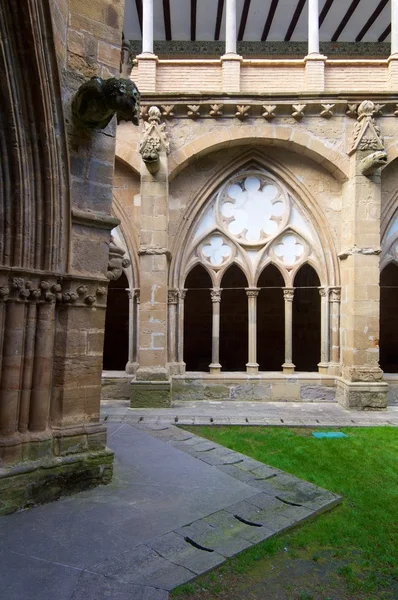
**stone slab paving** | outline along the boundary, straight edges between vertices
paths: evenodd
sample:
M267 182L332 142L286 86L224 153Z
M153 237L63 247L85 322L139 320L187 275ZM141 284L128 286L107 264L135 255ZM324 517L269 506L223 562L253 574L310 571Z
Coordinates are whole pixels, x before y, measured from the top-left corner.
M102 416L110 421L124 421L134 424L143 423L147 424L210 425L258 425L315 427L320 426L340 427L345 426L362 426L366 427L375 425L398 426L398 406L389 406L385 411L357 411L345 409L335 402L324 403L300 402L255 402L221 401L183 402L177 403L171 408L161 409L130 409L128 401L107 400L102 405Z
M170 590L219 565L229 557L249 547L334 507L341 500L338 496L257 461L158 420L150 422L134 417L133 425L124 421L131 412L118 405L108 426L108 445L115 451L115 473L112 483L44 506L0 518L0 574L2 597L13 600L166 600Z

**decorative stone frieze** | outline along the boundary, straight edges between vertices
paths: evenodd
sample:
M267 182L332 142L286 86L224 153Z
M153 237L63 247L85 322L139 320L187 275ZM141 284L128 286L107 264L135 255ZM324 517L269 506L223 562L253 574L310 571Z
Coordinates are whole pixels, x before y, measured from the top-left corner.
M248 116L251 108L250 105L237 105L237 110L235 114L236 117L242 120Z
M357 114L358 104L348 104L348 107L345 114L351 118L355 119L357 118Z
M306 104L293 104L292 107L292 116L296 121L300 121L304 116L304 111L306 107Z
M173 105L161 105L162 112L162 116L168 119L173 118L175 115L174 108L176 107Z
M333 115L333 109L335 106L335 104L321 104L322 109L324 109L320 112L320 116L326 119L330 119Z
M194 119L199 117L200 115L200 105L187 105L187 113L188 117L194 118Z
M213 117L221 117L223 114L223 105L221 104L214 104L210 106L209 114Z
M276 105L263 105L262 107L264 110L264 112L262 112L262 117L266 119L267 120L272 120L274 119L276 115L275 114Z

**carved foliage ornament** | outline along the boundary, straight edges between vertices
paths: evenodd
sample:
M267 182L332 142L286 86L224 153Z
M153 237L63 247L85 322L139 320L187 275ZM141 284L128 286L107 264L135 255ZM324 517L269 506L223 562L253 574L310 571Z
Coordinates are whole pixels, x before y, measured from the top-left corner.
M105 287L101 286L90 292L88 285L79 285L75 291L68 289L65 290L62 283L57 283L43 280L36 284L31 281L18 277L12 277L7 285L0 286L0 300L5 301L10 300L22 302L39 302L65 304L75 304L93 306L97 300L102 299L106 296L107 291Z
M170 149L167 133L165 129L166 125L161 122L161 111L155 106L151 106L148 111L148 122L144 122L143 137L140 146L139 151L145 164L151 173L156 173L160 167L160 155L163 149L167 153L169 153Z

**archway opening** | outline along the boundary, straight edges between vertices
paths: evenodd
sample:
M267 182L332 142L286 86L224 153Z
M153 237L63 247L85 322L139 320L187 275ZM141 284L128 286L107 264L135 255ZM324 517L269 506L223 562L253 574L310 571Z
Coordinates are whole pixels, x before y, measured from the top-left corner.
M105 325L105 332L103 362L103 370L124 370L128 361L129 333L129 299L127 290L129 286L127 278L124 271L118 280L110 281L108 291Z
M221 298L220 331L220 363L222 366L222 371L245 371L248 360L248 302L245 288L248 287L247 279L242 271L237 265L233 264L228 268L223 277L221 282L222 294Z
M384 372L391 373L398 373L398 313L397 309L398 303L398 266L393 263L389 263L382 271L380 277L380 366Z
M257 286L260 290L257 303L257 360L260 371L280 371L284 360L284 302L282 288L285 286L283 276L276 266L271 264L264 269L259 277Z
M297 273L294 280L294 288L295 286L293 305L293 361L297 371L317 371L320 360L321 328L320 326L321 310L321 306L319 290L320 282L319 278L314 268L307 264L304 264Z
M212 317L212 310L210 290L213 286L212 285L211 277L203 266L197 265L190 272L185 281L185 287L187 291L186 297L184 303L184 359L187 371L208 371L211 359Z

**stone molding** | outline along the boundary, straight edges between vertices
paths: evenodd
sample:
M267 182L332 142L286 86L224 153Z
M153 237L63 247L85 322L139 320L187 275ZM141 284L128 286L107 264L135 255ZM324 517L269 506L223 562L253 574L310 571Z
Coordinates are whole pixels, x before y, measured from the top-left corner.
M368 247L361 248L355 245L353 247L346 250L341 251L338 255L340 260L344 260L351 256L359 254L364 255L380 255L383 250L379 247L374 248Z
M138 254L139 256L144 255L153 255L151 256L160 255L164 255L169 259L171 259L171 252L167 248L151 247L141 246L138 250Z
M82 225L88 227L92 227L98 229L104 229L109 231L116 227L120 224L120 220L117 218L103 213L92 211L87 211L79 209L74 208L71 212L72 212L72 224Z
M83 307L106 306L107 286L107 280L84 278L80 279L72 277L61 277L43 278L38 274L31 273L27 276L21 277L16 277L12 274L5 276L0 274L0 302L12 301L16 302L43 303L56 303L60 305L70 305Z
M361 119L365 116L361 112L362 105L373 105L372 121L377 132L378 128L374 121L374 115L380 118L391 116L398 117L398 106L396 101L387 101L383 98L384 103L374 103L369 101L359 102L343 100L332 96L320 99L310 99L298 104L294 99L282 101L276 99L268 105L253 98L243 103L238 100L233 100L221 94L212 94L212 99L204 100L199 96L194 96L190 99L182 100L176 96L172 104L167 105L161 104L161 96L151 95L150 99L143 98L141 109L141 119L148 122L144 124L144 136L140 146L143 146L146 139L155 136L150 133L149 111L156 108L156 121L162 130L155 135L157 142L165 143L166 152L169 152L169 144L165 130L165 123L159 125L161 115L165 120L178 119L229 119L236 118L243 121L249 118L270 120L281 118L291 117L298 122L304 119L320 117L331 120L335 117L347 117L353 119ZM358 127L355 139L362 127Z

